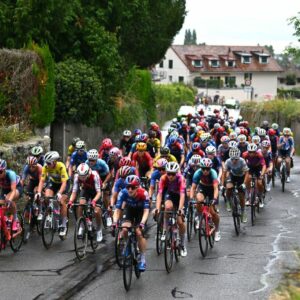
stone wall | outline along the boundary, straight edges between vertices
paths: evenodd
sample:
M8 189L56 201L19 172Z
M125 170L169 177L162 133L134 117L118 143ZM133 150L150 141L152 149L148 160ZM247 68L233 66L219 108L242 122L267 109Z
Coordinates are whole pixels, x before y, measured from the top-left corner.
M19 142L15 144L4 144L0 146L0 157L7 160L8 166L15 171L20 174L24 165L31 148L38 145L42 146L44 150L44 153L50 150L51 139L47 136L42 137L36 136L24 142Z

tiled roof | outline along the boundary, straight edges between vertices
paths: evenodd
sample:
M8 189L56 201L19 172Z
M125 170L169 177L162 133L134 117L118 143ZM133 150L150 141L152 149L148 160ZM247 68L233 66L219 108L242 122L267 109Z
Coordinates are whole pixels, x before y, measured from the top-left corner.
M236 71L247 72L282 72L282 69L273 57L270 56L267 64L263 64L259 63L259 57L256 52L264 54L269 54L266 48L259 46L230 46L208 45L172 45L171 47L178 56L188 68L192 72L201 72L199 73L211 72L215 73ZM242 63L240 53L251 54L251 64L246 64ZM192 66L192 59L203 59L203 67L199 68ZM213 59L218 58L220 59L220 67L213 67L209 66L209 60ZM228 57L231 60L235 60L236 64L235 67L229 67L224 64Z

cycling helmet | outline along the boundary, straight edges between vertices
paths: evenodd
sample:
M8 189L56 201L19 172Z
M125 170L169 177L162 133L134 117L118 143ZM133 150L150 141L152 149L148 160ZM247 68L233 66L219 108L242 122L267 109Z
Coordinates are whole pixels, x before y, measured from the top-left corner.
M272 129L277 130L278 130L279 126L277 123L274 123L271 125Z
M241 132L241 128L240 127L236 127L235 130L236 135L239 135Z
M221 136L221 143L228 143L230 140L231 139L227 136L223 136L222 138Z
M75 148L77 149L75 150L83 150L85 147L85 142L80 140L81 141L76 142Z
M241 143L246 142L247 138L246 135L242 134L240 134L237 138L239 143Z
M269 122L266 120L265 120L262 122L262 126L260 127L265 128L269 126Z
M171 132L175 130L175 128L171 127L168 128L168 132L170 135Z
M195 123L191 123L190 125L190 129L194 130L196 128L196 124Z
M79 137L74 137L72 140L72 144L75 148L76 143L81 140Z
M33 156L28 156L26 160L26 164L30 166L35 165L38 163L37 158Z
M36 156L37 156L43 153L43 148L40 146L34 146L31 150L31 155Z
M212 145L208 146L205 150L206 154L209 155L209 154L213 155L214 154L215 156L216 152L216 148L213 146Z
M240 157L241 151L236 147L234 147L230 149L229 152L229 157L232 159L236 159Z
M168 162L166 159L162 158L161 158L157 160L155 166L157 168L164 169L166 166Z
M196 151L200 149L201 145L200 143L196 142L195 141L192 145L192 151Z
M142 133L143 132L139 129L135 129L134 132L135 137L137 135L141 135Z
M131 173L133 173L133 171L132 167L128 166L121 166L123 167L119 168L118 173L121 178L124 178L130 175L135 175Z
M155 130L153 131L158 131L159 129L159 125L157 123L153 122L152 121L151 129Z
M150 130L149 133L149 138L156 138L156 132L154 130Z
M84 163L81 163L77 168L77 172L78 176L83 177L84 177L90 174L91 170L88 164Z
M211 160L212 159L206 158L202 158L200 162L200 167L203 168L212 168L213 164Z
M176 123L178 121L177 118L173 118L172 121L174 123Z
M188 125L187 121L183 120L185 121L182 121L182 127L186 127Z
M192 156L190 160L191 165L194 166L200 166L201 159L202 159L200 155L195 154L195 155Z
M172 135L169 139L169 143L170 145L174 145L176 142L177 141L177 137L173 136Z
M259 144L261 140L259 136L258 135L254 135L252 138L252 143Z
M203 142L208 142L209 141L211 137L209 133L203 133L200 138L200 141Z
M216 130L222 126L218 123L215 123L214 125L214 129L216 129Z
M109 149L113 147L112 140L108 138L105 138L102 142L102 148L105 149Z
M272 136L276 135L276 130L275 130L272 128L271 128L268 133L270 135L268 136Z
M90 160L97 160L99 156L98 151L96 149L92 149L88 151L87 154L87 159Z
M44 159L46 163L49 163L57 161L59 158L59 153L56 151L50 151L46 153Z
M115 147L113 147L109 152L109 157L115 157L120 156L120 152L119 148Z
M223 133L225 132L225 128L223 127L219 127L217 130L218 132L222 134Z
M224 124L225 129L231 128L230 127L230 123L227 121L225 121Z
M148 138L148 134L144 133L141 135L141 141L145 143L147 142Z
M141 135L136 135L135 137L135 141L136 143L141 141Z
M123 136L126 137L131 137L132 134L130 130L126 130L123 132Z
M250 143L249 145L248 143L247 150L249 152L256 152L258 148L256 144L254 143Z
M263 137L266 135L266 130L263 128L259 128L257 132L258 136Z
M128 157L122 157L119 162L119 167L126 166L131 166L131 159Z
M229 145L229 148L233 148L237 147L237 142L232 140L233 141L230 141L228 145Z
M169 173L177 173L180 169L180 167L178 163L176 162L168 162L166 165L166 171Z
M238 135L237 132L231 132L229 135L230 140L236 140Z
M170 137L173 137L178 138L179 136L179 134L177 130L175 130L170 133Z
M139 142L136 147L136 150L139 151L146 151L147 149L147 144L143 142Z
M291 129L289 128L284 128L283 131L283 135L291 135Z
M268 140L263 140L265 141L262 141L261 145L263 146L261 147L268 148L270 147L270 141Z
M170 149L167 147L163 147L163 149L162 147L160 151L161 155L169 155L170 153Z
M126 186L131 186L138 187L140 184L140 180L138 176L134 175L129 175L128 177L127 175L125 182Z
M7 164L6 160L2 159L0 159L0 170L3 170L1 171L6 170L7 166Z

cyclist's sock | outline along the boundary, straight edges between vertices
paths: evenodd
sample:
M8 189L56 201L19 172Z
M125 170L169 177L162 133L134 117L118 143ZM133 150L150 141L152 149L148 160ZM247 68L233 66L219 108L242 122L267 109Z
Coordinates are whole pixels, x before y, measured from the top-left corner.
M140 253L140 261L143 263L145 263L145 254L144 253Z
M181 246L185 246L185 241L186 235L184 234L180 234L180 242Z
M67 217L63 217L62 220L62 227L66 227L67 219Z

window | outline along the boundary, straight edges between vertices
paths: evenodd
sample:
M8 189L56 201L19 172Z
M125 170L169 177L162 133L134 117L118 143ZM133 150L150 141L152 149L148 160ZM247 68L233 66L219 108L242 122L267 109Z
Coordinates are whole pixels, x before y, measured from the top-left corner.
M162 60L159 65L160 68L164 68L164 61Z
M280 84L284 84L285 82L285 78L279 78L279 80Z
M251 62L251 57L249 56L242 56L242 63L246 64L250 64Z
M297 83L300 83L300 78L298 76L297 81Z
M220 76L210 76L210 80L220 80Z
M178 78L178 82L183 83L184 81L184 77L183 76L179 76Z
M170 74L169 78L169 82L172 82L173 80L172 76Z
M228 60L227 62L226 60L226 65L229 67L235 67L235 61L233 60Z
M266 56L260 56L260 63L263 64L267 64L268 62L268 57Z
M226 76L225 79L225 85L228 87L235 87L236 85L236 77L234 76Z
M217 60L213 60L209 61L211 62L211 67L219 67L219 61Z
M204 66L202 64L202 60L193 60L193 66L197 68Z
M169 69L172 69L173 67L173 60L169 60Z
M252 73L244 73L244 80L249 79L247 80L252 80Z

